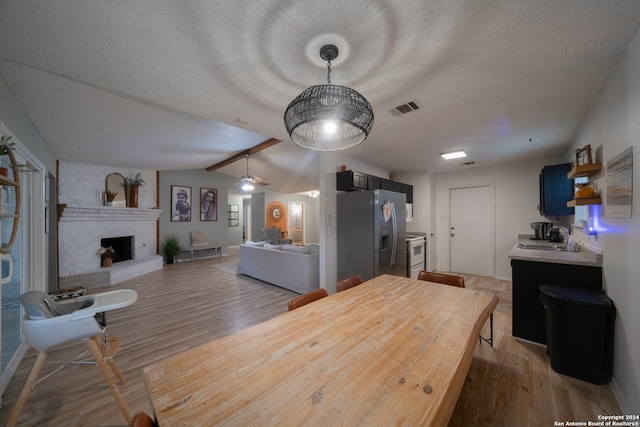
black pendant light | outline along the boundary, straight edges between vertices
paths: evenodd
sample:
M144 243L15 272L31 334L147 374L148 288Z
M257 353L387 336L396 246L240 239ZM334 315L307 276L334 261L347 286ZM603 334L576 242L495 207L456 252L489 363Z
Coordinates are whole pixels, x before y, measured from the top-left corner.
M321 151L332 151L343 150L357 145L366 139L372 128L374 117L372 109L368 101L356 91L347 87L331 84L330 80L331 72L331 63L338 55L338 48L333 45L325 45L320 50L320 57L328 63L327 84L312 86L304 91L290 103L285 112L284 117L285 126L293 142L305 148Z

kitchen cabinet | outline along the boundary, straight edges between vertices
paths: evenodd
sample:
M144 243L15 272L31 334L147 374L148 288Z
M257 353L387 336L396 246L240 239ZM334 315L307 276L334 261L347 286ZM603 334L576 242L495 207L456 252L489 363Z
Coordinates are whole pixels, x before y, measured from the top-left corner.
M369 175L368 176L368 184L367 189L370 190L376 190L381 189L381 178L375 176Z
M343 191L368 190L368 176L363 173L351 171L343 171L337 173L336 178L337 190Z
M574 187L572 179L567 178L567 174L571 171L571 163L561 164L546 166L542 170L540 176L540 214L549 216L574 215L574 207L567 206L567 202L573 199L574 195Z
M374 190L385 190L406 194L406 203L413 203L413 186L396 181L375 176L359 172L349 171L336 172L336 189L339 191L351 191Z
M541 285L547 284L557 286L602 292L602 266L577 265L531 261L511 259L512 273L512 336L542 344L546 344L545 322L544 310L539 298Z

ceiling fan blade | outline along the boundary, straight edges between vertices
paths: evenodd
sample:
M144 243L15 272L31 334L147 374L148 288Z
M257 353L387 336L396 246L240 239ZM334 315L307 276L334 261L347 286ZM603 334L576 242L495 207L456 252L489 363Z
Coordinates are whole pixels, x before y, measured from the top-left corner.
M254 154L281 142L281 140L274 138L270 138L255 146L238 153L231 157L216 164L210 166L205 169L208 171L213 171L215 170L233 163L248 155Z

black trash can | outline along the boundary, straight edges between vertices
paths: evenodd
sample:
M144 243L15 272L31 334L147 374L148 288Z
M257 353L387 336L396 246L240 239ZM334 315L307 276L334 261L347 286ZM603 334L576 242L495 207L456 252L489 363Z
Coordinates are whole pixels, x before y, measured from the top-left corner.
M613 351L615 308L612 300L603 293L543 284L540 288L540 300L544 308L547 351L553 371L596 384L606 384L610 382L613 371Z

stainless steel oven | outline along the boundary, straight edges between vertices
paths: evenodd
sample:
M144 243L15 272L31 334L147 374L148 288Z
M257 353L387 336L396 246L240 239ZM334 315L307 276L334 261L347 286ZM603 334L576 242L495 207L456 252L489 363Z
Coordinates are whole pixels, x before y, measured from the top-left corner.
M406 239L407 243L407 277L414 279L417 279L419 272L425 268L426 254L426 236L413 236L408 234Z

